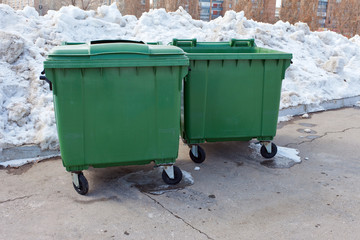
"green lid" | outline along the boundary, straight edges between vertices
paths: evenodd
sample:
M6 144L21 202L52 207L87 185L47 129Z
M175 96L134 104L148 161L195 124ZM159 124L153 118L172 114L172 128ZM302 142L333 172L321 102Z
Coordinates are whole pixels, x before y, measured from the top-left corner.
M158 45L148 45L141 42L128 41L124 40L120 41L105 40L103 41L97 41L84 44L67 44L53 48L44 64L45 68L62 68L113 67L155 66L183 66L189 64L188 59L182 49L174 46Z
M254 39L232 39L228 42L199 42L195 39L173 39L171 45L177 46L181 48L185 51L187 56L191 60L222 60L261 59L292 59L292 54L274 50L270 49L257 47L255 43Z

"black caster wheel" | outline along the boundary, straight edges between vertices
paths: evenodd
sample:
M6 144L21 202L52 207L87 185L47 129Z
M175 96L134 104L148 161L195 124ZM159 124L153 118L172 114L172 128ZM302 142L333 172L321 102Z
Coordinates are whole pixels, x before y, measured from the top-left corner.
M196 146L198 150L198 154L197 158L196 155L195 157L192 151L192 147L189 152L190 158L191 158L193 162L197 163L201 163L204 162L204 161L206 157L205 151L199 146Z
M277 153L277 146L273 143L271 143L271 153L267 153L269 152L267 151L265 145L262 145L261 149L260 150L261 155L265 158L270 158L274 157Z
M182 172L179 167L173 166L174 174L174 179L169 178L169 177L165 170L163 170L162 174L162 178L165 183L169 185L175 185L179 183L182 179Z
M86 195L88 192L89 188L87 179L85 177L82 172L81 172L77 174L79 183L79 187L77 187L73 182L73 186L77 193L81 195Z

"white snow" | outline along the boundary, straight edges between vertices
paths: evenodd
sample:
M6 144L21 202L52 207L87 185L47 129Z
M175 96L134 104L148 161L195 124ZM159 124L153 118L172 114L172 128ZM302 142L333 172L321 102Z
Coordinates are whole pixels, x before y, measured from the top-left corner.
M289 121L294 118L292 117L294 116L288 115L284 116L279 116L278 119L278 123L283 122Z
M293 160L293 161L298 163L301 162L301 159L299 155L299 150L291 148L282 147L278 147L278 150L277 155L283 157Z
M349 40L356 44L360 46L360 36L359 35L355 35L354 37Z
M309 114L306 113L302 115L301 118L309 118Z
M182 170L183 178L184 180L182 181L185 181L189 183L190 185L194 184L194 180L191 174L192 173L190 173L186 171Z
M197 166L193 169L196 171L200 171L200 167Z
M303 130L305 131L303 132L307 133L311 133L312 131L312 130L307 128Z
M281 109L302 104L312 104L316 105L326 100L337 99L360 95L360 39L358 35L350 39L336 33L328 31L322 32L311 32L306 24L300 22L293 25L280 21L274 24L262 23L247 19L242 12L229 11L225 15L210 22L195 20L181 8L174 12L167 13L164 9L156 9L144 14L138 19L134 16L123 16L117 9L115 4L101 7L96 11L84 11L72 6L62 8L58 11L50 11L44 16L39 16L34 8L26 7L22 10L16 11L4 4L0 4L0 148L5 148L27 144L38 144L43 149L58 149L58 144L52 100L52 94L49 90L47 84L42 81L38 80L46 55L54 46L58 45L63 41L71 41L82 42L99 39L130 39L148 41L160 41L166 44L174 38L196 38L200 41L227 41L233 38L255 38L257 46L279 50L293 54L293 63L287 71L283 85L280 105Z

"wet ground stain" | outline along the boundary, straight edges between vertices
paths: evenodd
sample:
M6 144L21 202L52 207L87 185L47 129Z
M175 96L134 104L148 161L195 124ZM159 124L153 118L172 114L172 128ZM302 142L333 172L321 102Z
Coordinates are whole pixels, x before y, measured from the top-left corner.
M102 198L97 199L85 200L81 200L75 199L74 202L82 204L92 204L98 202L103 202L113 200L118 200L118 197L116 196L110 196L112 197Z
M33 167L34 163L30 163L25 165L24 165L20 167L12 168L13 167L2 168L7 171L5 172L8 174L17 175L21 175L25 173L30 169Z
M244 164L244 162L236 162L237 167L243 166Z
M307 136L306 137L306 138L311 140L316 139L322 137L319 135L309 135Z
M306 123L297 123L300 125L306 127L313 127L318 126L316 124Z
M39 162L34 162L28 163L19 167L6 167L0 166L0 170L5 170L7 174L17 175L21 175L25 173L32 168L35 164L42 163L47 161L58 160L62 158L60 157L53 157L48 159L42 160Z
M266 160L265 160L259 163L265 167L277 169L279 168L282 169L286 168L290 168L299 163L294 161L293 160L281 157L281 158Z
M183 189L188 186L193 185L194 182L190 174L185 171L182 171L183 175L181 182L175 185L168 185L163 181L161 176L162 172L160 169L155 169L146 173L142 171L133 173L125 177L126 181L134 184L134 185L139 191L155 195L160 195L167 192L172 191Z

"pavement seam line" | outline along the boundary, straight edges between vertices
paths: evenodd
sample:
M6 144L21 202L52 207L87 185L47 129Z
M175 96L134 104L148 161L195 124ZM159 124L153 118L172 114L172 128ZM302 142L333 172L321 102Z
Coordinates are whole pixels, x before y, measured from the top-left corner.
M1 204L14 201L23 199L32 197L34 195L27 195L29 196L24 196L11 199L8 199L4 201L0 201L0 205Z
M300 145L304 143L310 143L316 140L324 137L328 135L328 134L343 133L349 130L360 129L360 127L351 127L340 131L330 132L326 132L322 135L316 138L312 139L308 141L303 141L299 143L289 143L283 146L285 147L289 147L291 145Z
M203 232L200 230L196 228L182 218L181 217L170 210L168 209L158 201L149 195L145 193L142 193L152 200L157 204L176 218L181 220L182 221L188 226L202 234L206 236L208 239L213 240L215 240L209 236L204 232Z

